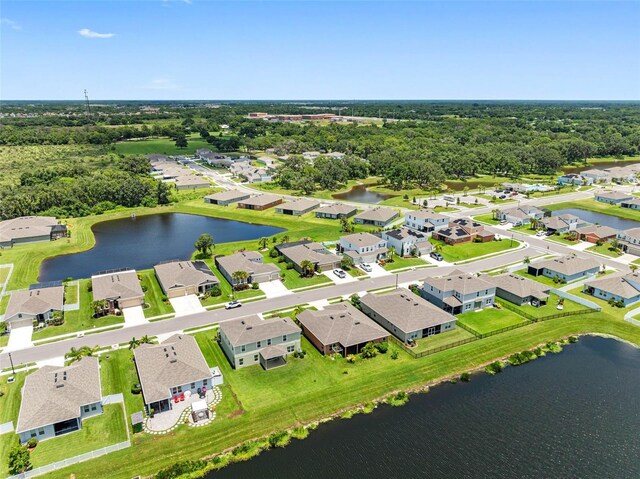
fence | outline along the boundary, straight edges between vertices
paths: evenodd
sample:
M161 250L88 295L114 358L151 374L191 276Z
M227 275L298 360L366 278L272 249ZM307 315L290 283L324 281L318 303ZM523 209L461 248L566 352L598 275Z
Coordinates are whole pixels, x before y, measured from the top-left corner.
M87 461L98 457L130 447L132 443L128 440L126 441L99 449L54 463L36 468L10 477L7 479L26 479L38 476L75 464Z
M501 301L499 304L504 308L510 310L532 322L538 322L565 317L576 315L587 314L602 310L599 307L595 308L582 309L573 311L564 311L559 313L538 317L525 312L521 308L506 301ZM567 299L573 300L573 296Z
M403 348L413 359L416 359L433 354L443 351L466 344L473 342L479 339L481 339L477 337L473 337L461 340L441 346L435 348L429 349L423 351L417 352L408 347L402 342L394 336L391 336L391 341Z

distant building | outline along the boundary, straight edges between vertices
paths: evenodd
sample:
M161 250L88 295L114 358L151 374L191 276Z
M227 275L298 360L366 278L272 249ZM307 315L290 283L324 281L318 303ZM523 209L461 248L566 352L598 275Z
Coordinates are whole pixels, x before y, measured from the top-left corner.
M357 209L356 207L340 203L332 203L325 206L320 207L315 211L315 215L317 218L332 219L338 219L349 218L357 213Z
M261 195L254 196L247 199L241 200L238 203L238 208L255 210L262 211L273 207L282 203L283 199L279 196L268 194L259 194Z
M357 224L368 225L380 227L384 227L397 218L399 215L398 211L390 208L380 207L376 207L371 209L363 211L363 212L355 216L353 221Z
M568 185L579 186L586 185L590 185L593 183L593 179L589 177L585 177L579 174L570 173L561 176L558 178L557 183L562 186Z
M593 183L607 183L611 181L610 175L607 171L598 169L591 169L589 170L585 170L580 173L583 177L590 178Z
M606 192L600 192L595 194L595 200L601 202L611 204L621 204L622 202L631 200L635 197L630 194L617 191L610 191Z
M276 207L276 213L280 213L286 215L301 216L312 211L320 206L319 201L312 199L304 198L300 198L295 200L284 203Z
M211 188L211 183L206 178L196 175L185 175L183 176L179 176L175 178L175 185L177 190L191 190L205 188Z
M232 203L247 199L251 196L249 193L236 190L228 190L205 196L204 199L205 203L215 204L221 206L227 206Z
M470 242L478 239L481 243L495 240L495 235L485 230L483 225L467 217L463 217L450 221L447 227L438 229L433 231L432 236L436 240L441 241L447 244L452 245Z
M0 247L12 247L18 244L56 240L67 236L67 229L66 225L60 224L55 217L35 216L24 216L0 222Z
M620 203L621 207L624 208L632 209L636 210L640 210L640 198L636 197L634 197L631 199L625 200Z

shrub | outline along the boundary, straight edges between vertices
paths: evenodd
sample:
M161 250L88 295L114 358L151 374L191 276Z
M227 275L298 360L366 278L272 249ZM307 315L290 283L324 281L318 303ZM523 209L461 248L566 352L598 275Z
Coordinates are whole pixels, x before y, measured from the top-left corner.
M174 479L186 474L198 471L206 467L206 461L199 460L197 461L184 461L178 462L159 471L154 477L154 479Z
M399 354L398 350L394 349L391 354L390 356L392 360L397 360L399 356Z
M568 339L569 343L576 343L578 341L578 337L574 336L570 336Z
M358 294L354 294L350 296L350 301L352 305L358 309L361 309L361 300L359 295Z
M31 468L30 454L28 448L20 445L16 445L9 451L8 458L8 468L10 474L18 474L23 472Z
M286 446L289 442L290 438L289 434L285 431L274 433L269 436L268 441L270 447L282 447Z
M257 282L253 282L251 288L254 290L258 290L259 288L259 284Z
M388 350L389 347L388 342L385 341L385 342L374 343L374 346L378 352L382 354L386 354Z
M369 342L362 348L361 353L361 357L364 359L374 358L378 353L378 351L376 347L373 343Z
M351 354L347 356L346 359L347 362L352 364L356 362L357 356Z
M408 401L409 397L407 393L403 391L400 391L394 395L387 398L386 402L392 406L396 407L404 405Z
M485 370L488 373L493 375L494 374L500 373L504 368L503 362L499 361L495 361L486 367Z
M291 270L295 267L294 266L292 262L287 262L286 264L286 268L287 270Z
M295 350L293 354L294 358L303 359L304 359L307 353L305 353L307 352L303 349L299 350Z
M36 447L38 443L38 441L36 438L32 438L28 440L27 445L28 448L32 449Z
M460 380L464 382L469 382L471 379L471 375L469 372L465 372L460 375Z
M279 255L278 251L274 248L272 248L269 253L269 255L271 258L275 258L279 256Z
M140 394L141 392L141 385L139 384L133 384L131 388L131 393L135 395Z

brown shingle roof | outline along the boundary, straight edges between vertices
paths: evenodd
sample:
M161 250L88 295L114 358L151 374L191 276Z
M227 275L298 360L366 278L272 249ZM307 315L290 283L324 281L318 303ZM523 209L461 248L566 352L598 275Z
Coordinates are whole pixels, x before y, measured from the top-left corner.
M358 210L356 207L340 203L334 203L321 207L315 211L316 213L320 213L336 215L341 215L339 214L345 215L350 214Z
M318 207L320 205L319 201L307 198L300 198L295 200L284 203L278 206L279 209L297 211L301 212L309 209Z
M599 262L591 258L583 258L576 256L564 256L566 257L557 258L531 263L531 265L537 269L546 268L554 272L569 276L589 270L599 268L600 266Z
M441 291L455 291L466 294L494 288L492 284L480 278L463 272L459 270L454 270L450 275L434 278L429 278L425 279L425 283L438 289Z
M281 200L281 197L275 195L269 194L262 194L246 199L240 201L240 203L247 205L258 206L264 206L275 202Z
M376 207L371 209L363 211L363 212L355 216L355 219L359 219L371 221L389 221L398 215L397 211L393 209L384 207Z
M272 273L280 270L277 265L270 263L265 264L261 262L263 256L260 253L252 251L246 251L227 256L217 257L216 260L220 268L224 269L230 276L235 272L240 271L244 271L250 274Z
M204 261L175 261L164 263L154 266L155 273L162 287L165 292L175 288L181 287L196 286L212 283L219 283L216 277L209 268Z
M134 357L143 392L144 399L146 404L166 399L171 398L171 388L210 378L212 374L208 365L196 341L191 335L176 334L159 344L144 344L134 349Z
M205 198L220 201L226 201L239 200L245 198L249 196L249 194L238 190L228 190L224 191L205 196Z
M315 264L323 264L339 262L341 258L334 254L329 252L322 244L315 242L311 242L309 243L294 245L287 247L280 247L279 251L294 263L300 266L301 262L307 260Z
M112 299L127 300L125 299L138 298L144 296L142 289L135 270L125 271L92 276L92 290L94 300Z
M64 286L58 286L54 287L17 291L12 293L5 313L5 318L10 319L14 316L21 313L34 315L41 314L51 311L62 311L64 298Z
M274 338L278 336L297 333L301 331L289 317L262 320L258 315L253 315L231 321L225 321L220 324L220 332L226 336L232 346L234 347Z

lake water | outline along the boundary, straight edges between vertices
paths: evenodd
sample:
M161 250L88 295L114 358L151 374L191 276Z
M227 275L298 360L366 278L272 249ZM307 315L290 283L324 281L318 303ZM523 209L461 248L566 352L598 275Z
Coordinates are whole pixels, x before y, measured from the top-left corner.
M497 376L475 375L471 382L438 386L426 394L414 395L404 407L381 406L369 415L357 415L351 420L338 420L322 425L303 441L294 441L285 448L268 451L247 462L235 464L207 476L208 479L290 479L363 478L374 479L471 478L475 479L516 478L639 478L640 471L640 350L612 339L584 338L576 344L567 346L561 354L551 354L523 366L507 368Z
M640 222L622 218L597 212L593 212L588 210L584 210L577 208L569 208L558 210L552 212L552 216L558 216L562 214L570 214L578 217L590 223L604 225L618 230L622 230L640 227Z
M43 282L61 280L67 277L86 278L99 271L128 267L139 269L151 268L157 263L172 259L189 259L194 251L194 243L200 234L207 233L212 235L215 243L222 243L255 239L276 234L285 230L280 228L196 215L177 213L166 213L107 221L95 224L92 228L97 244L90 250L75 254L59 256L45 261L41 266L39 281Z
M369 190L365 185L356 185L346 192L334 194L331 196L335 199L358 202L365 203L371 203L373 204L395 196L391 194L384 194Z

